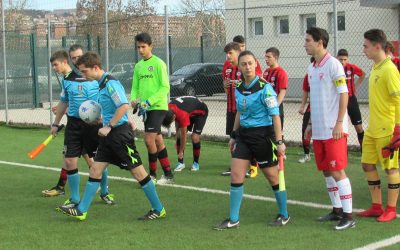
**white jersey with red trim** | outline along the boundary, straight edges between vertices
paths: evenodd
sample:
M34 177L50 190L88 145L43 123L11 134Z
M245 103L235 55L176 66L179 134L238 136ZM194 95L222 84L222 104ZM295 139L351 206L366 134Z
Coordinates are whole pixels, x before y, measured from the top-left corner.
M310 85L310 100L311 112L312 134L312 139L319 140L324 140L333 138L332 132L337 120L339 109L340 94L348 92L344 70L342 65L338 60L327 53L319 64L315 62L309 65L307 69L309 85ZM346 113L344 116L342 124L344 133L348 134L348 123L347 106L346 108Z

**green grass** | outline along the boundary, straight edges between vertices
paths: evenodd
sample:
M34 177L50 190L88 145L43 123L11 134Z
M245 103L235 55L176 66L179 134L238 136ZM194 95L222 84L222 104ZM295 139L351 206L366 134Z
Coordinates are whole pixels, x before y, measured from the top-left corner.
M357 228L338 233L333 230L334 223L317 223L315 218L329 210L311 208L298 205L289 205L289 210L292 220L286 227L276 228L266 226L277 214L276 203L244 198L241 210L241 229L220 232L212 230L212 226L226 218L229 212L229 195L214 194L168 186L157 186L158 193L167 210L167 218L158 221L142 222L135 219L149 210L149 205L137 183L114 180L109 181L110 190L114 193L118 205L110 207L105 205L96 197L90 208L86 221L80 222L56 212L54 208L65 200L66 196L62 197L44 198L40 196L41 190L54 186L58 178L58 172L7 165L2 163L0 167L0 179L2 195L0 206L3 215L0 221L0 249L62 249L66 248L109 249L161 249L339 249L351 249L397 235L400 225L399 220L389 223L378 223L371 219L357 219ZM57 138L34 160L27 158L26 153L47 137L48 130L39 129L10 128L0 125L0 160L51 167L60 167L62 158L61 153L63 141L63 134ZM314 163L302 165L297 163L301 152L301 148L289 148L285 168L288 199L329 205L329 200L322 175L317 171ZM176 183L180 185L200 187L228 191L230 179L219 174L229 166L230 160L229 153L225 143L202 142L201 171L193 173L188 170L176 174ZM352 182L355 209L369 207L370 199L365 178L360 166L360 153L350 153L347 172ZM245 194L273 197L271 188L260 174L256 179L247 179L245 183ZM166 140L172 166L176 161L173 140ZM110 175L128 177L129 173L114 166L110 166ZM147 156L143 140L138 140L137 145L147 167ZM189 144L185 161L188 166L191 161L191 146ZM87 167L81 159L79 167L81 172L87 172ZM81 179L81 193L88 178L84 175ZM388 249L396 249L395 245ZM386 183L384 176L381 180Z

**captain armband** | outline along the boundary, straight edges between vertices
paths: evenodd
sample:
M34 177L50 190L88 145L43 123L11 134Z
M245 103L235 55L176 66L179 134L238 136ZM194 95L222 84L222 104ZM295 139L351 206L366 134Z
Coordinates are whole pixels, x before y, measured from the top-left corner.
M334 80L333 81L336 87L340 87L341 86L346 85L346 81L345 77L342 77L338 78Z

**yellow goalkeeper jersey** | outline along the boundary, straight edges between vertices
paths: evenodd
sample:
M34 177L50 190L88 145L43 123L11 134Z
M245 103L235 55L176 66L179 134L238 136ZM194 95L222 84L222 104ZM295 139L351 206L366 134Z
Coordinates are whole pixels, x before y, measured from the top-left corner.
M400 108L400 74L396 67L392 62L390 56L381 62L374 65L369 78L369 116L368 127L365 134L373 138L380 138L388 136L392 134L395 126L395 107Z

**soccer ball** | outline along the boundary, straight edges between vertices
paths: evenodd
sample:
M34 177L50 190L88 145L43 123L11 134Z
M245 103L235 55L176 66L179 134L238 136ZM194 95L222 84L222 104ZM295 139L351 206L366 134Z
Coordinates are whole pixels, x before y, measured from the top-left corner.
M87 100L82 103L79 108L79 115L82 120L87 123L93 123L97 121L100 118L101 114L101 105L98 103L92 100Z

